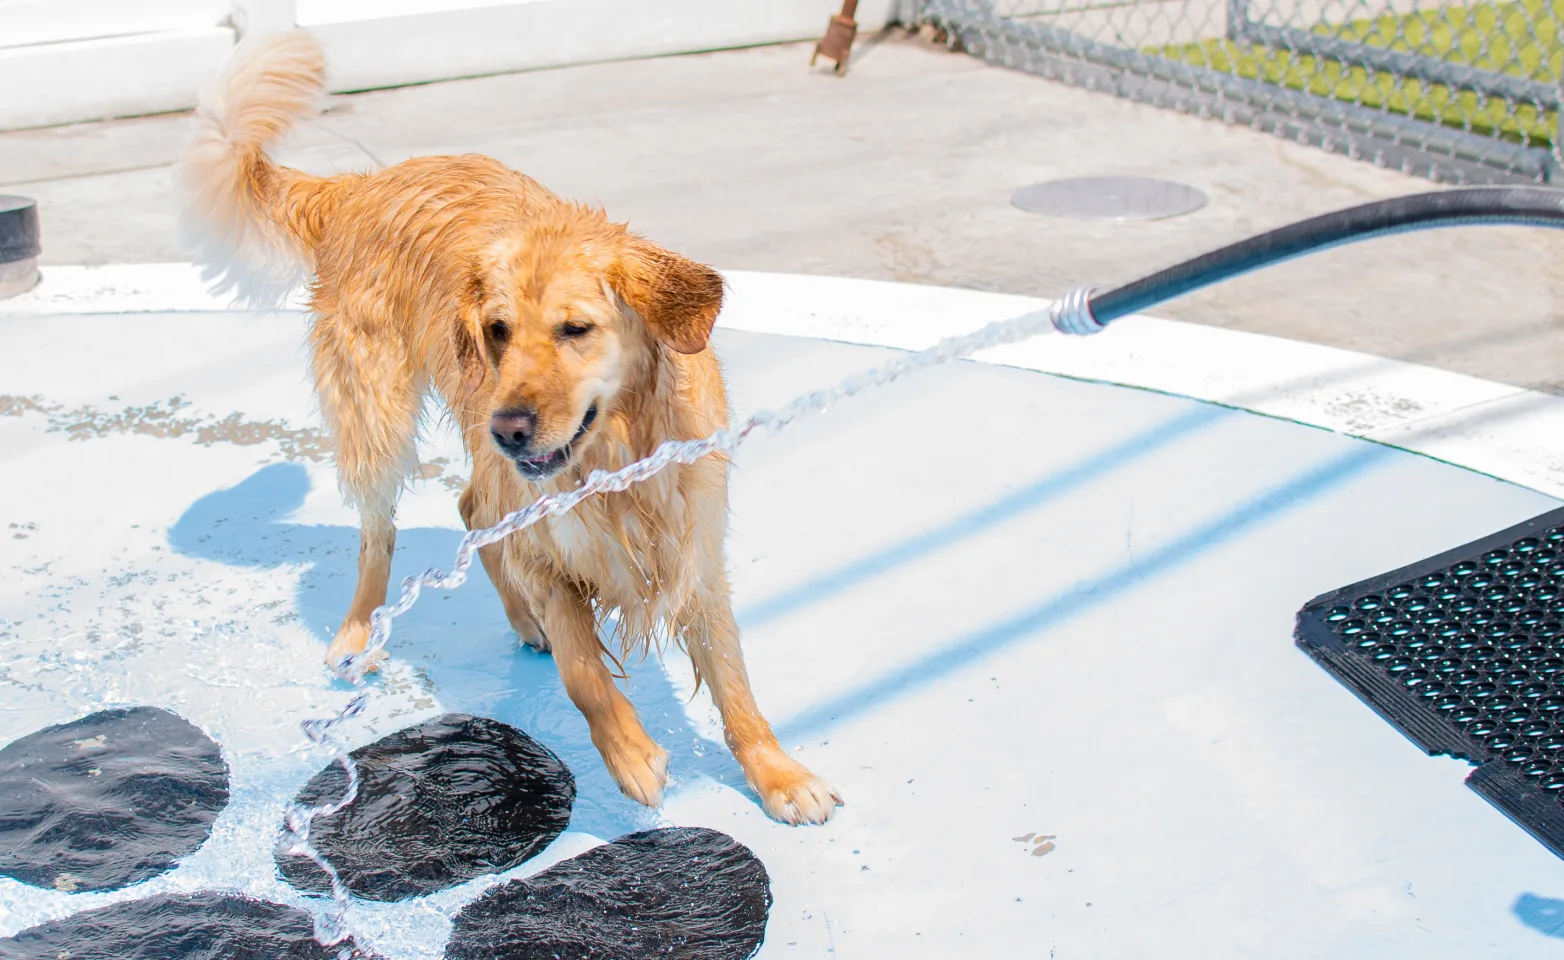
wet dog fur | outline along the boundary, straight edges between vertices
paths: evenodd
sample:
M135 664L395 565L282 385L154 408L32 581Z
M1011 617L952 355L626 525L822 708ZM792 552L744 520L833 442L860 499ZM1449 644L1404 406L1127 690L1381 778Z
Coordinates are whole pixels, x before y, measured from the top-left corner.
M265 151L324 96L325 62L312 37L299 31L243 47L197 111L195 135L179 169L191 220L201 228L218 275L265 298L310 276L312 375L343 490L361 514L361 544L355 595L327 656L333 662L365 650L371 612L386 599L398 494L416 465L416 433L428 390L438 393L459 427L473 470L458 505L468 528L489 526L544 494L574 488L592 469L612 470L642 458L664 440L699 438L728 424L722 371L707 342L723 299L723 281L714 270L652 244L596 210L559 198L531 179L483 155L416 158L376 173L317 177L273 163ZM584 715L606 767L628 797L659 805L667 778L667 753L649 737L605 662L605 617L613 613L615 660L668 639L683 645L722 714L728 744L770 816L788 823L825 822L841 802L833 788L783 752L751 694L731 606L725 560L728 462L716 455L662 473L621 493L595 496L569 512L482 549L481 560L521 641L552 653L567 693Z

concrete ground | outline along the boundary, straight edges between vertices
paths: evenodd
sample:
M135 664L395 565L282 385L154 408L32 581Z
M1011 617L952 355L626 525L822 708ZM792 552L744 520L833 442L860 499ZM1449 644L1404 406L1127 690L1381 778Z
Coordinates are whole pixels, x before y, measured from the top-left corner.
M1051 296L1084 282L1113 284L1264 229L1363 201L1437 188L1423 181L1244 129L1188 117L988 66L894 34L862 44L847 79L808 69L809 47L793 45L489 77L341 97L282 151L282 159L316 172L369 168L420 154L475 151L497 156L566 195L596 202L650 237L722 267L896 280ZM1393 238L1310 257L1159 307L1159 315L1353 349L1564 394L1564 270L1564 237L1532 229L1484 228ZM0 190L38 198L44 223L46 264L184 260L176 235L170 166L179 150L188 118L173 115L0 134ZM1192 215L1160 222L1107 223L1054 220L1023 213L1007 203L1013 189L1043 179L1087 175L1154 175L1205 190L1211 203Z

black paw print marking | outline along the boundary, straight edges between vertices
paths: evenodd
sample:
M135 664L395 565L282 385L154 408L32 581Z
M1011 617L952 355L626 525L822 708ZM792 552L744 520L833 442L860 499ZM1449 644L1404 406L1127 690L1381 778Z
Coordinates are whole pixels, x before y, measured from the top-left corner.
M112 890L166 872L203 843L228 797L228 772L216 743L168 711L142 707L101 713L30 735L0 750L0 872L36 886L75 890ZM402 730L353 752L362 779L356 803L312 824L312 838L358 898L386 901L412 899L520 865L549 845L568 825L575 794L574 776L552 752L522 732L496 721L452 713ZM698 828L670 828L630 834L528 877L493 888L459 912L446 951L446 960L553 960L560 957L661 957L679 960L744 960L759 950L772 900L766 869L748 849L720 832ZM292 907L218 892L148 897L79 913L0 939L0 960L337 960L373 957L351 941L328 948L314 942L312 917ZM325 878L309 859L277 853L281 877L313 896L327 893ZM309 781L298 798L311 803L340 797L346 778L334 763Z
M292 907L226 894L204 892L191 895L160 895L83 912L25 930L13 938L0 939L0 960L262 960L336 960L343 956L369 958L350 942L327 948L313 941L313 921L309 914Z
M30 885L69 892L114 890L166 872L206 842L215 818L229 800L229 772L218 745L192 724L163 709L139 707L105 711L28 735L0 749L0 874Z
M351 753L361 777L358 799L337 814L317 818L311 825L311 838L355 897L379 901L394 901L434 893L480 876L516 867L548 846L567 828L575 795L574 776L552 752L523 733L501 722L451 713L392 734ZM279 873L296 887L310 893L330 894L329 879L310 858L277 854ZM346 775L335 762L309 780L296 799L308 806L338 800L346 789Z
M766 869L748 849L720 832L698 828L670 828L632 834L593 849L530 877L500 886L463 909L455 921L445 960L546 960L599 957L748 958L759 949L772 899Z

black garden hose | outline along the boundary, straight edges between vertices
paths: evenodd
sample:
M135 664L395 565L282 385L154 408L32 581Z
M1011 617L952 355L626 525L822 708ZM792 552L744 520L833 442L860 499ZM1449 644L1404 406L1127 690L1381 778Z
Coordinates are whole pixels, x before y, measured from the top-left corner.
M1072 293L1055 307L1055 325L1063 332L1080 334L1096 332L1112 321L1218 282L1311 253L1370 238L1439 227L1475 225L1524 225L1564 228L1564 190L1544 187L1519 186L1471 188L1426 193L1379 201L1315 217L1268 232L1191 259L1102 293L1083 290Z

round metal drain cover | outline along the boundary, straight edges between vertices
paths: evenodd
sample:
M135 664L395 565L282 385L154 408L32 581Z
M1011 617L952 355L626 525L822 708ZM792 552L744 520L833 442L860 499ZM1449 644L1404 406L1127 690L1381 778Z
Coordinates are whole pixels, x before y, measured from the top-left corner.
M1207 202L1206 196L1194 188L1171 181L1136 177L1102 177L1056 180L1024 187L1014 193L1010 201L1017 208L1035 214L1076 219L1136 220L1155 220L1186 214L1199 209Z

